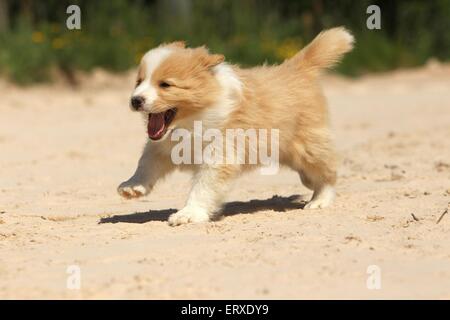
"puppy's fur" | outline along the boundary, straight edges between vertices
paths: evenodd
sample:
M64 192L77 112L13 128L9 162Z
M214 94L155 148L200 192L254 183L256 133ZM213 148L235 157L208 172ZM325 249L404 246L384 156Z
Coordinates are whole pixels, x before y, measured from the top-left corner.
M262 128L279 130L279 162L297 171L304 185L313 191L312 198L305 208L323 208L331 204L335 196L334 187L336 180L336 158L329 131L326 103L317 79L322 69L334 66L344 54L352 49L354 38L345 28L334 28L321 33L307 46L292 58L276 66L262 66L244 70L226 63L222 55L210 54L206 48L186 48L183 42L164 44L146 53L141 62L138 75L137 85L132 97L141 99L132 105L141 112L147 122L150 138L146 145L134 175L118 187L119 194L127 198L134 198L148 194L156 182L177 167L170 161L171 150L175 143L167 138L173 129L182 127L192 130L194 120L202 120L203 127L224 130L228 128ZM194 181L186 206L169 217L169 224L176 225L192 222L206 222L218 212L229 181L242 171L251 167L247 165L181 165L181 169L193 169ZM162 133L151 127L150 118L176 107L176 114L172 121L167 122Z

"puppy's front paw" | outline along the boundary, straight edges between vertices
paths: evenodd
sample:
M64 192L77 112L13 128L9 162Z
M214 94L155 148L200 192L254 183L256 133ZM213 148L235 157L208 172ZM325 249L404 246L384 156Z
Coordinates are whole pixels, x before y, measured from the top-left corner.
M147 187L143 184L128 180L120 184L118 188L117 187L118 194L127 199L136 198L146 195L150 192L150 188Z
M186 206L186 207L171 215L168 220L169 225L174 226L190 223L200 223L209 221L209 216L207 212L203 209L198 207L191 206L191 207Z

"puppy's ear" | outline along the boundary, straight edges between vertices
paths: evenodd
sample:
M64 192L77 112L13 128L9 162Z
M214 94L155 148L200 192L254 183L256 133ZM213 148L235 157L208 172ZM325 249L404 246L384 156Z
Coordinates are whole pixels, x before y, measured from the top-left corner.
M168 43L167 46L176 48L180 48L182 49L186 48L186 44L185 41L173 41L175 42Z
M212 68L218 65L224 61L225 59L224 55L220 54L208 54L204 59L203 64L208 68Z
M224 61L225 57L221 54L210 54L208 50L205 46L200 47L196 48L193 50L194 54L198 57L198 60L202 66L208 69L210 69L216 66Z

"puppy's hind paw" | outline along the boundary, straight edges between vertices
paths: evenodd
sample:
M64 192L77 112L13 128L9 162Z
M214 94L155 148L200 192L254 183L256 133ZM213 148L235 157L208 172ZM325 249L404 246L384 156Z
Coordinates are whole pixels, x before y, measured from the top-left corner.
M117 187L118 194L127 199L138 198L140 197L148 194L150 190L142 184L138 184L128 181L126 181L119 185L118 189Z
M327 207L331 205L335 197L335 193L334 189L330 186L327 186L322 189L314 194L312 199L304 206L304 209L322 209Z
M306 204L303 209L321 209L329 206L329 203L324 202L319 200L312 200Z
M169 217L168 222L170 226L176 226L189 223L199 223L208 222L210 219L208 213L203 209L195 207L186 207L173 214Z

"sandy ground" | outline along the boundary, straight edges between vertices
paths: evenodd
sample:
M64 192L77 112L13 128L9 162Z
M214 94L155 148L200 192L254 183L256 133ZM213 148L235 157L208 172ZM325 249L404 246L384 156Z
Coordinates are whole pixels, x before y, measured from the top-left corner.
M98 71L75 90L61 84L20 88L0 82L0 298L253 298L257 299L342 298L376 299L381 298L450 298L450 213L437 222L450 203L450 66L431 65L425 68L351 80L328 76L324 80L325 91L329 101L337 145L342 157L337 200L331 208L314 211L303 211L297 201L300 196L310 197L310 192L301 186L296 173L284 169L276 176L261 176L257 172L241 177L228 195L224 218L217 222L173 228L167 225L167 216L183 206L189 188L190 176L177 173L158 185L146 199L127 201L116 195L116 186L131 175L146 137L140 117L127 109L128 97L133 82L132 75L112 77ZM367 289L368 269L373 264L381 270L381 289ZM67 283L72 265L79 266L81 274L81 290L67 289Z

